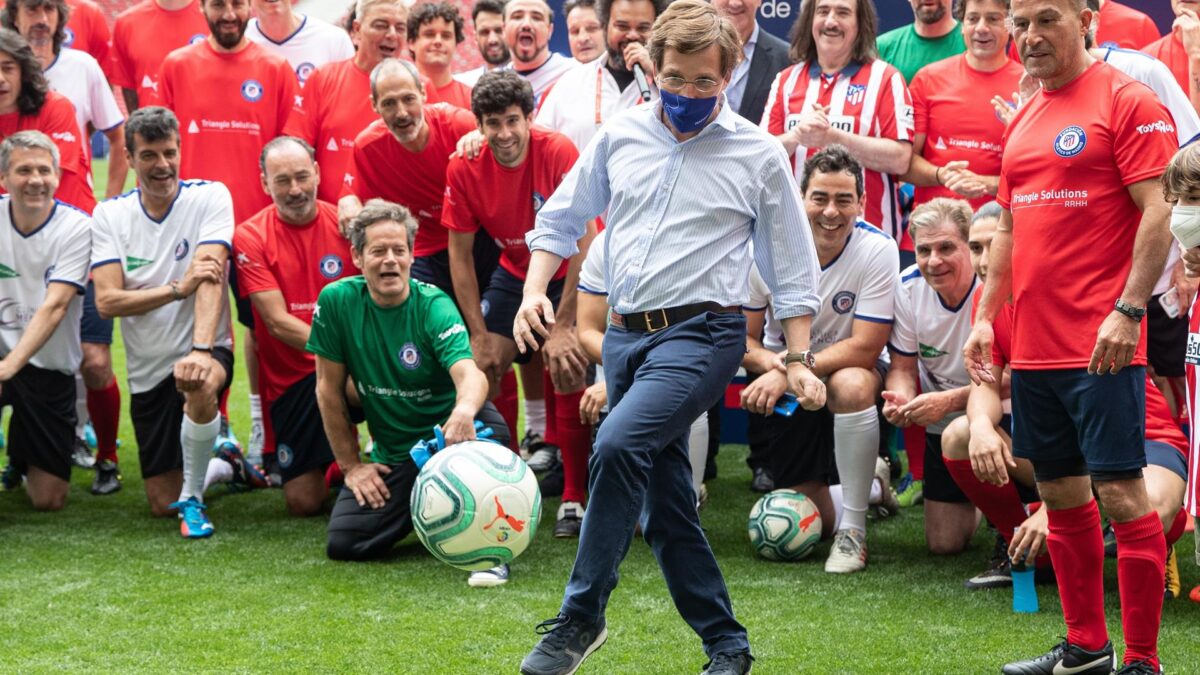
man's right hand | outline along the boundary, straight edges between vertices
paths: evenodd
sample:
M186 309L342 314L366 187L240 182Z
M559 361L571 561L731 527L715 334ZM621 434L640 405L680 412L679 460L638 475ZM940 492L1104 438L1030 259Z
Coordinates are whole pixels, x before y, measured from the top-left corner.
M198 287L205 282L220 283L224 275L224 265L208 254L194 256L185 275L178 285L178 292L185 297L189 297L194 294Z
M470 341L472 353L477 366L488 378L491 383L498 381L503 374L500 370L500 353L487 332L472 337Z
M1193 10L1181 7L1172 27L1173 32L1178 33L1185 51L1189 58L1200 58L1200 16Z
M1009 478L1008 469L1016 467L1009 447L993 428L986 431L972 431L969 443L969 456L974 473L980 481L999 487L1007 484Z
M601 381L589 386L585 391L581 399L580 408L580 415L581 423L588 425L594 425L598 423L601 411L608 401L605 381Z
M968 339L963 348L964 365L970 378L974 384L995 383L995 378L992 372L992 348L994 341L994 332L990 321L977 318Z
M350 221L363 209L362 203L357 196L351 195L347 195L339 200L337 204L337 213L339 228L343 237L348 237L349 233L348 229Z
M391 496L382 476L391 473L391 469L386 465L374 463L359 463L344 473L344 485L351 490L360 507L369 507L373 509L382 508Z
M779 398L788 391L788 382L786 373L773 369L762 374L746 386L742 391L740 396L742 407L752 413L760 415L771 415Z
M542 343L550 337L550 330L555 324L553 305L545 293L534 293L526 292L514 320L513 335L518 351L523 354L530 350L538 351ZM535 335L541 336L540 342Z
M1047 509L1044 504L1040 509L1028 517L1017 529L1009 546L1009 556L1014 560L1022 560L1028 564L1042 553L1042 549L1049 534Z

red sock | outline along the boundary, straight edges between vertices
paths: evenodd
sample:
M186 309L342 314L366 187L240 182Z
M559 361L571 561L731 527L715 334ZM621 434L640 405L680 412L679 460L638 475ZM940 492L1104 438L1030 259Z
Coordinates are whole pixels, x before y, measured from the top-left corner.
M506 422L510 436L509 447L515 451L518 447L520 439L517 434L516 426L518 413L518 392L517 379L514 371L511 369L502 376L500 383L500 390L493 403Z
M1129 664L1146 658L1158 670L1157 641L1162 611L1166 549L1161 520L1155 512L1151 511L1143 516L1125 523L1111 522L1117 539L1118 578L1122 615L1122 623L1126 645L1124 663Z
M117 461L117 440L121 404L119 387L115 376L105 388L98 390L87 389L86 396L88 412L96 434L97 444L97 454L96 461Z
M228 419L228 401L230 390L227 388L219 398L218 405L220 415L226 419Z
M1067 629L1067 639L1070 643L1092 651L1101 649L1108 642L1103 603L1103 580L1104 546L1098 507L1094 500L1090 500L1087 504L1069 509L1048 511L1049 534L1047 544L1057 575L1057 582ZM1162 592L1158 589L1157 593L1161 603Z
M914 480L923 480L925 441L925 427L913 426L902 428L905 449L909 464L909 470Z
M1185 531L1187 523L1187 512L1182 508L1178 510L1169 530L1165 530L1165 541L1168 549L1172 548L1177 541L1181 538Z
M998 530L1006 542L1011 543L1014 531L1026 519L1027 515L1016 488L1015 483L1011 480L1003 486L999 487L980 481L974 473L970 460L955 460L944 458L945 466L960 488L975 506L980 509Z
M325 473L325 483L327 488L332 488L341 486L344 482L344 476L337 462L331 462Z
M546 428L543 436L544 442L563 448L563 443L558 434L557 413L557 399L554 387L547 370L543 369L542 374L543 380L544 402L546 414Z
M546 400L556 399L556 417L559 445L562 451L562 458L564 478L563 502L572 502L585 503L587 492L587 465L590 448L590 427L580 422L579 409L583 390L570 394L551 393Z

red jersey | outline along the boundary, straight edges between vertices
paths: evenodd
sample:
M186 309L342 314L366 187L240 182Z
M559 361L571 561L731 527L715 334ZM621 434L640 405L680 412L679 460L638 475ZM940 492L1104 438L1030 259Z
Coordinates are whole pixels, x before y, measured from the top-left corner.
M414 255L422 258L448 249L448 236L444 226L443 201L447 188L447 167L460 137L477 128L474 116L469 112L442 103L423 108L424 123L429 127L429 138L425 147L420 153L410 152L401 145L382 120L375 120L356 139L354 144L352 174L343 194L354 194L365 203L368 199L381 198L406 206L418 219L419 225L414 246Z
M17 112L0 115L0 140L20 131L29 130L41 131L50 137L59 149L62 174L55 198L91 214L97 205L91 180L90 162L84 148L75 114L75 108L67 98L50 90L41 110L37 115L25 116ZM0 194L7 192L0 187Z
M90 54L100 65L106 75L111 77L111 68L110 51L111 33L104 14L97 4L91 0L67 0L69 11L69 19L65 29L65 37L62 47L80 50Z
M536 213L550 197L578 158L579 152L567 137L557 132L533 125L530 129L530 137L526 160L518 167L508 168L496 161L488 147L474 160L456 158L450 162L447 173L443 224L449 229L461 232L477 232L481 227L496 243L501 250L500 265L519 279L525 280L531 256L524 236L534 228ZM565 277L567 264L564 260L553 279Z
M282 293L289 314L311 325L318 296L323 288L337 279L358 273L352 264L350 244L339 231L336 205L318 200L316 217L309 225L295 226L282 222L273 204L236 227L233 238L234 258L239 280L239 292L243 298L259 292L278 291ZM264 322L255 310L255 335L259 345L258 354L264 400L274 401L291 386L316 370L313 354L294 348L271 336Z
M833 76L823 75L818 64L802 62L785 69L777 75L772 85L761 125L773 135L779 135L791 129L798 121L802 112L817 103L829 107L829 119L832 126L848 133L911 142L913 135L913 107L903 76L886 62L877 59L867 64L851 64ZM900 223L898 184L896 177L871 170L864 170L866 209L864 219L900 241ZM800 146L792 157L797 183L802 178L804 161L821 149Z
M1007 100L1018 87L1019 80L1024 71L1021 65L1007 61L1003 67L993 72L978 71L968 66L966 55L958 55L928 65L918 71L910 86L913 105L915 134L926 136L922 153L925 159L937 166L943 166L951 161L964 160L969 162L969 170L979 175L994 176L999 174L1001 162L1001 143L1005 126L991 105L991 98L999 94ZM942 186L915 187L914 207L938 197L961 199L956 193ZM970 201L975 210L992 200L990 194Z
M434 87L430 82L425 82L426 98L426 103L445 103L466 110L471 110L471 96L472 88L457 80L452 78L449 84L441 88Z
M303 89L297 96L288 133L306 140L315 150L322 177L318 190L319 199L331 202L337 201L352 172L354 139L379 116L371 108L369 74L356 66L353 59L349 59L320 66L309 76Z
M182 135L180 178L219 181L228 187L233 196L235 221L244 221L272 202L261 188L259 158L262 148L267 142L284 133L298 89L295 73L286 60L251 42L237 53L216 52L207 40L173 51L161 67L163 105L175 111Z
M111 83L137 92L139 106L162 105L159 74L165 58L178 48L204 40L209 34L208 26L199 6L199 0L195 0L182 9L171 11L163 9L153 0L145 0L120 14L114 23L111 49L112 63Z
M1133 243L1142 215L1126 189L1131 183L1159 177L1179 146L1171 115L1150 89L1104 63L1095 63L1069 84L1054 91L1041 90L1017 114L1005 135L998 201L1013 213L1012 290L1015 311L1012 362L1015 369L1086 368L1093 352L1097 330L1122 293L1132 264ZM1145 365L1145 322L1132 365Z
M1107 0L1101 7L1099 13L1099 25L1096 35L1095 44L1100 47L1115 46L1128 49L1140 49L1159 39L1160 34L1155 23L1148 15L1112 0Z
M1153 42L1143 47L1141 51L1157 59L1168 66L1180 86L1186 94L1191 91L1189 83L1189 58L1185 50L1181 39L1177 33L1172 32Z

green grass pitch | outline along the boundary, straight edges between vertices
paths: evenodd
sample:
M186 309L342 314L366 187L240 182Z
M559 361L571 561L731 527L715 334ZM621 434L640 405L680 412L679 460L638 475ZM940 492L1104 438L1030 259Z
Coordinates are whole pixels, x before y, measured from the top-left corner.
M575 540L554 540L550 531L558 500L546 501L536 542L514 565L511 583L496 589L468 589L464 573L433 561L413 535L400 544L386 561L356 564L330 562L324 555L325 518L289 519L279 490L234 495L215 488L208 499L216 533L210 540L182 541L175 521L148 516L128 413L128 392L124 392L121 457L125 489L109 498L89 495L90 473L76 470L66 510L51 514L33 513L23 492L0 493L0 672L249 672L511 674L536 640L532 626L556 612L576 548ZM869 570L849 577L825 575L822 566L828 543L801 563L770 563L755 558L747 540L746 517L756 497L749 491L744 446L725 446L719 456L720 478L709 484L711 499L701 516L728 582L739 619L747 626L756 657L755 673L995 673L1006 660L1041 653L1065 633L1055 590L1040 587L1040 614L1013 615L1009 591L967 592L961 581L981 570L991 544L982 530L970 551L942 560L925 553L919 509L871 526ZM608 610L609 641L579 672L595 674L698 673L705 660L698 640L678 617L649 548L635 540ZM1180 598L1165 604L1160 652L1169 673L1200 673L1200 606ZM238 433L245 440L248 428L245 374L240 362L229 407ZM1115 562L1109 560L1106 577L1109 630L1121 649ZM1192 558L1190 533L1177 545L1185 592L1200 579ZM124 353L118 337L112 352L124 390Z

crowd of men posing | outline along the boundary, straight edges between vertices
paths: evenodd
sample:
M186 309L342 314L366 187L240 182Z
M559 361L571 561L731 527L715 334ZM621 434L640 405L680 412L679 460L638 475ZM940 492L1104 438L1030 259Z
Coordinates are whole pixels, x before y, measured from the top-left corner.
M1091 473L1110 518L1121 570L1149 564L1170 597L1180 593L1176 563L1145 553L1151 535L1170 552L1191 507L1184 385L1193 261L1175 248L1151 278L1129 272L1129 256L1104 267L1085 249L1092 238L1129 240L1141 219L1165 218L1164 186L1181 222L1200 199L1200 154L1186 144L1200 133L1200 78L1190 77L1190 55L1200 56L1200 18L1181 0L1174 32L1160 39L1148 19L1115 2L1027 0L1034 26L1006 0L912 0L914 23L878 37L870 0L805 0L788 44L756 25L757 0L712 0L740 37L742 57L721 80L662 76L646 45L665 4L662 0L570 0L565 9L574 59L549 50L554 13L543 0L478 0L471 15L482 67L460 74L451 69L465 21L451 3L366 0L354 2L345 30L293 12L290 3L240 0L147 0L121 14L108 37L89 0L6 0L0 34L0 182L7 194L0 224L0 405L12 407L5 486L22 484L35 509L62 509L73 464L94 465L96 495L121 488L116 441L121 399L108 348L119 316L139 463L152 513L179 517L183 537L211 536L203 495L214 482L281 487L293 516L322 514L336 485L326 550L336 560L359 560L383 554L412 529L407 499L417 472L407 452L440 424L448 444L473 438L484 427L523 453L538 472L562 473L555 537L578 537L586 509L592 429L608 410L600 348L609 323L607 255L623 243L606 238L601 217L581 225L577 249L548 279L555 319L536 353L513 340L539 211L562 184L588 190L575 162L595 168L595 137L606 122L637 106L661 106L698 129L714 115L706 95L772 134L788 159L821 271L808 351L788 355L767 272L752 268L742 311L748 318L744 388L754 489L798 489L815 502L831 545L825 571L851 574L867 567L867 517L924 502L927 547L937 555L964 551L983 515L996 528L1001 554L967 586L977 588L1010 584L1009 552L1052 579L1055 518L1074 526L1090 517L1063 481ZM1079 244L1038 249L1029 234L1014 247L1012 213L1028 207L1087 211L1108 204L1129 221L1078 235ZM252 432L245 454L222 413L234 369L231 288L251 384ZM1087 72L1058 91L1045 61L1060 57L1075 15L1091 17ZM1145 419L1043 369L1080 367L1121 378ZM795 360L826 383L826 405L776 415ZM704 415L692 427L689 450L697 505L716 436ZM93 198L89 134L101 130L113 146L103 201ZM1128 662L1157 668L1153 635L1128 631L1161 608L1126 617ZM1088 451L1123 434L1137 435L1146 468ZM896 493L886 450L893 427L903 430L910 468ZM1075 300L1099 293L1117 305L1096 338L1092 313ZM1089 116L1052 100L1083 91L1112 104ZM1009 124L1044 128L1045 142L1006 145ZM1080 427L1053 435L1039 419L1058 407ZM1027 448L1077 448L1057 463L1030 464ZM1029 273L1020 262L1040 255L1061 262L1053 278ZM725 185L693 185L690 200L738 198ZM990 283L989 256L994 239L1012 259ZM503 584L509 569L472 573L471 586ZM1073 166L1076 182L1036 173L1048 162ZM1021 300L1038 283L1055 286L1057 302ZM518 430L515 364L523 382L526 429ZM1073 632L1068 644L1097 652L1097 635ZM670 193L641 205L648 221L659 217ZM1087 612L1064 590L1069 627ZM98 452L92 460L83 439L89 418ZM364 419L371 436L366 456L355 428ZM1113 151L1105 166L1092 155L1102 143ZM1019 55L1013 33L1034 31ZM644 330L674 320L646 314ZM1144 501L1161 529L1142 523ZM129 168L139 187L121 195ZM1018 157L1030 175L1003 168ZM1129 302L1145 286L1149 303Z

